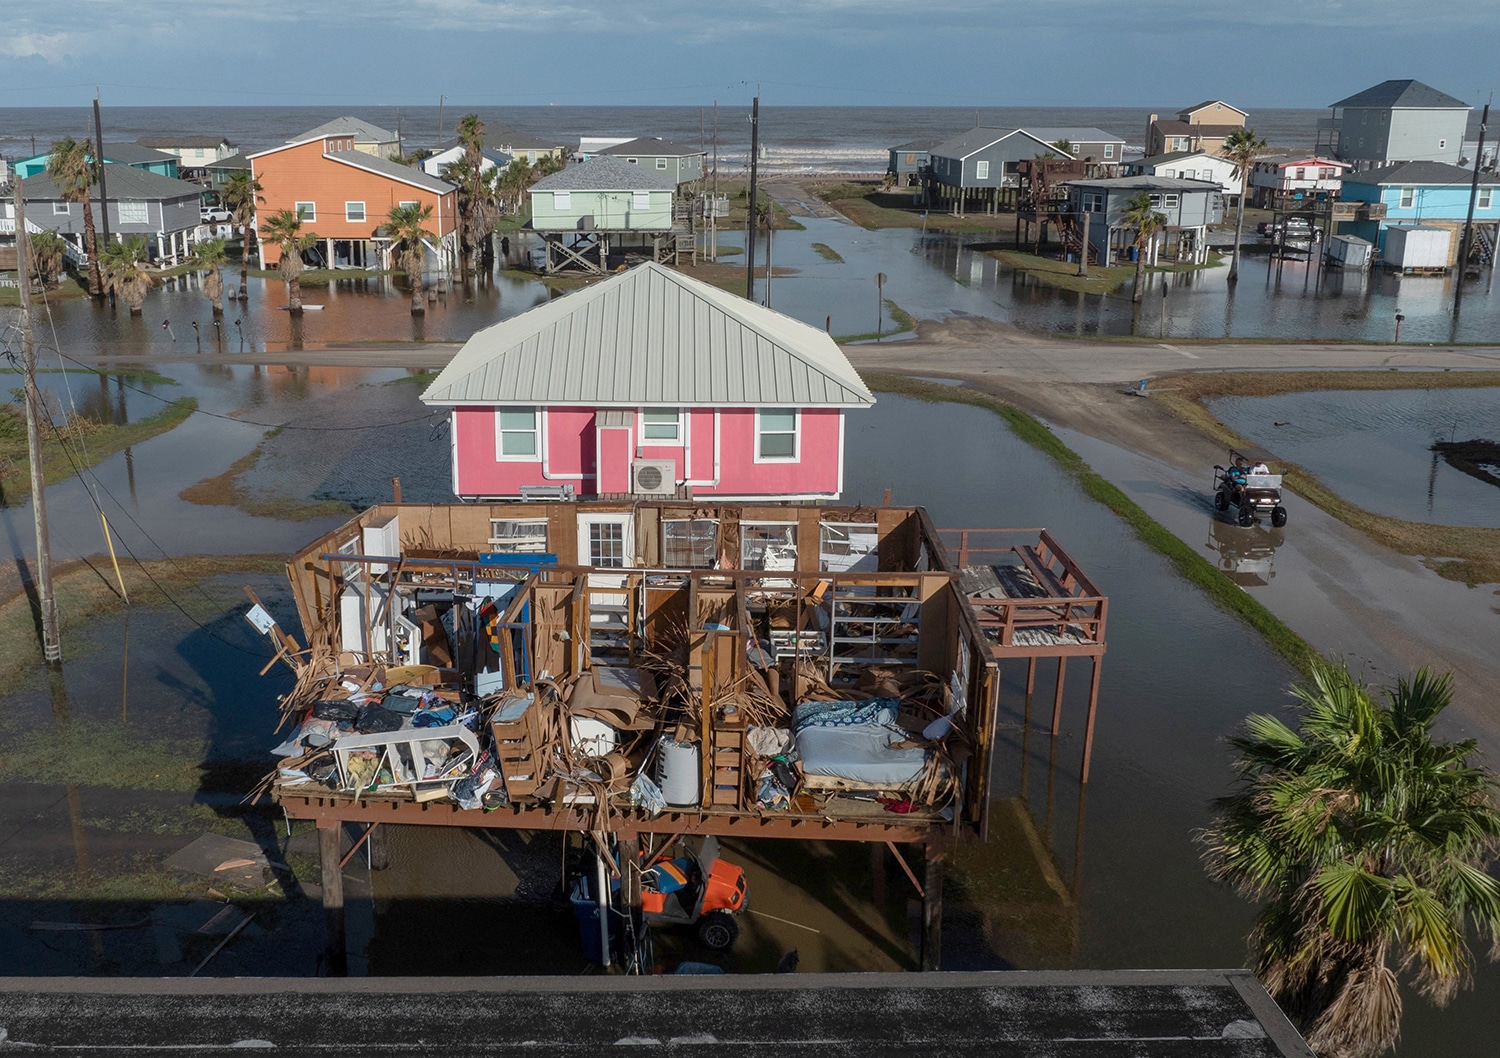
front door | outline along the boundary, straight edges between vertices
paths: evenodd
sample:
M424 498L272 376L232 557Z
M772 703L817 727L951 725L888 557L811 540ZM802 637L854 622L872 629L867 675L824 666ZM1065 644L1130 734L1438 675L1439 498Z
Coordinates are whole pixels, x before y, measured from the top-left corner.
M629 594L623 591L602 591L598 589L625 588L628 576L624 571L634 564L634 519L631 513L586 513L578 515L578 563L594 568L588 576L589 598L589 631L588 656L593 663L628 663L631 651L631 619Z

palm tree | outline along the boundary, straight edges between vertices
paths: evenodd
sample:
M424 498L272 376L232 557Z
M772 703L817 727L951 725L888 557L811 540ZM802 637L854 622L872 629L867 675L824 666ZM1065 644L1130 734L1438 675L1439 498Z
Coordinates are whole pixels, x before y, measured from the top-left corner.
M1073 146L1068 139L1062 138L1050 144L1056 151L1065 156L1070 157L1073 155Z
M248 300L248 265L252 249L251 232L255 217L257 204L263 201L261 185L249 170L240 170L233 173L221 193L221 198L231 212L231 223L240 226L242 235L242 254L238 300Z
M52 286L63 269L65 258L64 240L55 231L43 230L30 236L33 270L36 275L44 286Z
M93 150L87 140L78 141L69 136L53 142L47 162L47 172L64 198L71 203L81 203L84 222L84 250L89 260L88 281L89 294L96 297L104 296L104 287L96 247L96 235L90 193L98 173Z
M1140 192L1128 199L1120 218L1125 227L1135 229L1136 267L1132 302L1140 302L1144 294L1144 274L1148 248L1166 222L1165 215L1155 212L1148 193Z
M421 315L425 313L423 276L425 267L425 249L424 240L432 237L432 233L423 226L432 215L432 206L418 203L394 206L390 211L388 221L391 236L394 241L400 267L407 275L412 287L411 315Z
M131 316L141 316L145 295L155 280L147 270L149 255L146 240L141 236L132 236L121 240L108 243L100 253L103 289L110 295L125 302Z
M223 299L224 287L223 278L220 270L227 260L224 239L207 239L197 244L191 263L197 268L206 272L204 287L205 296L212 302L214 317L223 316Z
M1311 1047L1326 1058L1366 1058L1395 1046L1401 1017L1398 971L1413 970L1418 991L1441 1005L1467 980L1471 968L1468 927L1493 944L1500 939L1500 883L1485 871L1500 842L1500 815L1492 801L1498 785L1493 773L1471 761L1475 740L1450 743L1433 739L1433 725L1452 697L1451 677L1420 671L1377 699L1344 667L1318 661L1309 685L1294 690L1304 709L1295 731L1274 716L1250 716L1244 733L1232 739L1240 789L1215 803L1220 814L1203 836L1209 872L1253 900L1267 901L1252 935L1261 979L1290 1015L1302 1022Z
M301 218L293 210L281 210L268 219L261 232L261 237L278 248L280 255L278 270L286 285L289 313L293 316L300 316L303 312L300 278L304 266L301 257L302 252L316 243L316 235L301 231Z
M1244 128L1235 130L1227 136L1220 154L1234 163L1234 175L1240 180L1240 189L1236 209L1235 234L1230 270L1227 277L1230 282L1237 282L1240 258L1244 208L1250 170L1256 160L1267 148L1266 141L1256 137L1254 129Z

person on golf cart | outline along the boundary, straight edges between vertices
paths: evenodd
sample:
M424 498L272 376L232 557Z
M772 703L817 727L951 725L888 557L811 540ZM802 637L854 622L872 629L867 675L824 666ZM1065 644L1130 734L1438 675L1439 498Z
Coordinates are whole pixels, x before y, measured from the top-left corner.
M1267 474L1271 473L1269 466L1262 460L1258 460L1250 469L1249 474Z
M1225 473L1225 477L1231 486L1231 496L1234 503L1238 505L1242 502L1247 481L1248 469L1245 460L1241 457L1236 457L1233 464Z

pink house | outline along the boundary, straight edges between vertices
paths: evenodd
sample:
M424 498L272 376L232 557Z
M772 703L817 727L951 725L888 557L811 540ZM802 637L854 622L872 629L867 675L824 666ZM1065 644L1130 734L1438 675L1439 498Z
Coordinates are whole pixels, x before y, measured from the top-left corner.
M832 339L825 332L655 263L645 263L474 334L422 396L424 403L452 408L453 491L465 501L511 498L538 487L571 487L575 496L698 496L722 499L837 499L843 487L845 409L871 406L875 399Z

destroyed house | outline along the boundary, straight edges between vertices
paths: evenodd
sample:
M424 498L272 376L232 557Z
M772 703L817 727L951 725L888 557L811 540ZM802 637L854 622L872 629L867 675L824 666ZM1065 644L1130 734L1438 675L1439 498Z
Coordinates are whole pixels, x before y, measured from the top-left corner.
M266 785L291 818L315 819L321 828L381 822L604 832L625 836L673 833L932 843L985 833L1001 664L1028 660L1028 689L1038 658L1059 658L1057 729L1064 662L1078 655L1092 660L1083 774L1087 773L1108 602L1045 530L936 530L922 508L639 502L629 503L388 504L372 508L293 555L288 568L306 645L280 629L258 604L249 617L280 646L298 680L280 704L289 733Z

